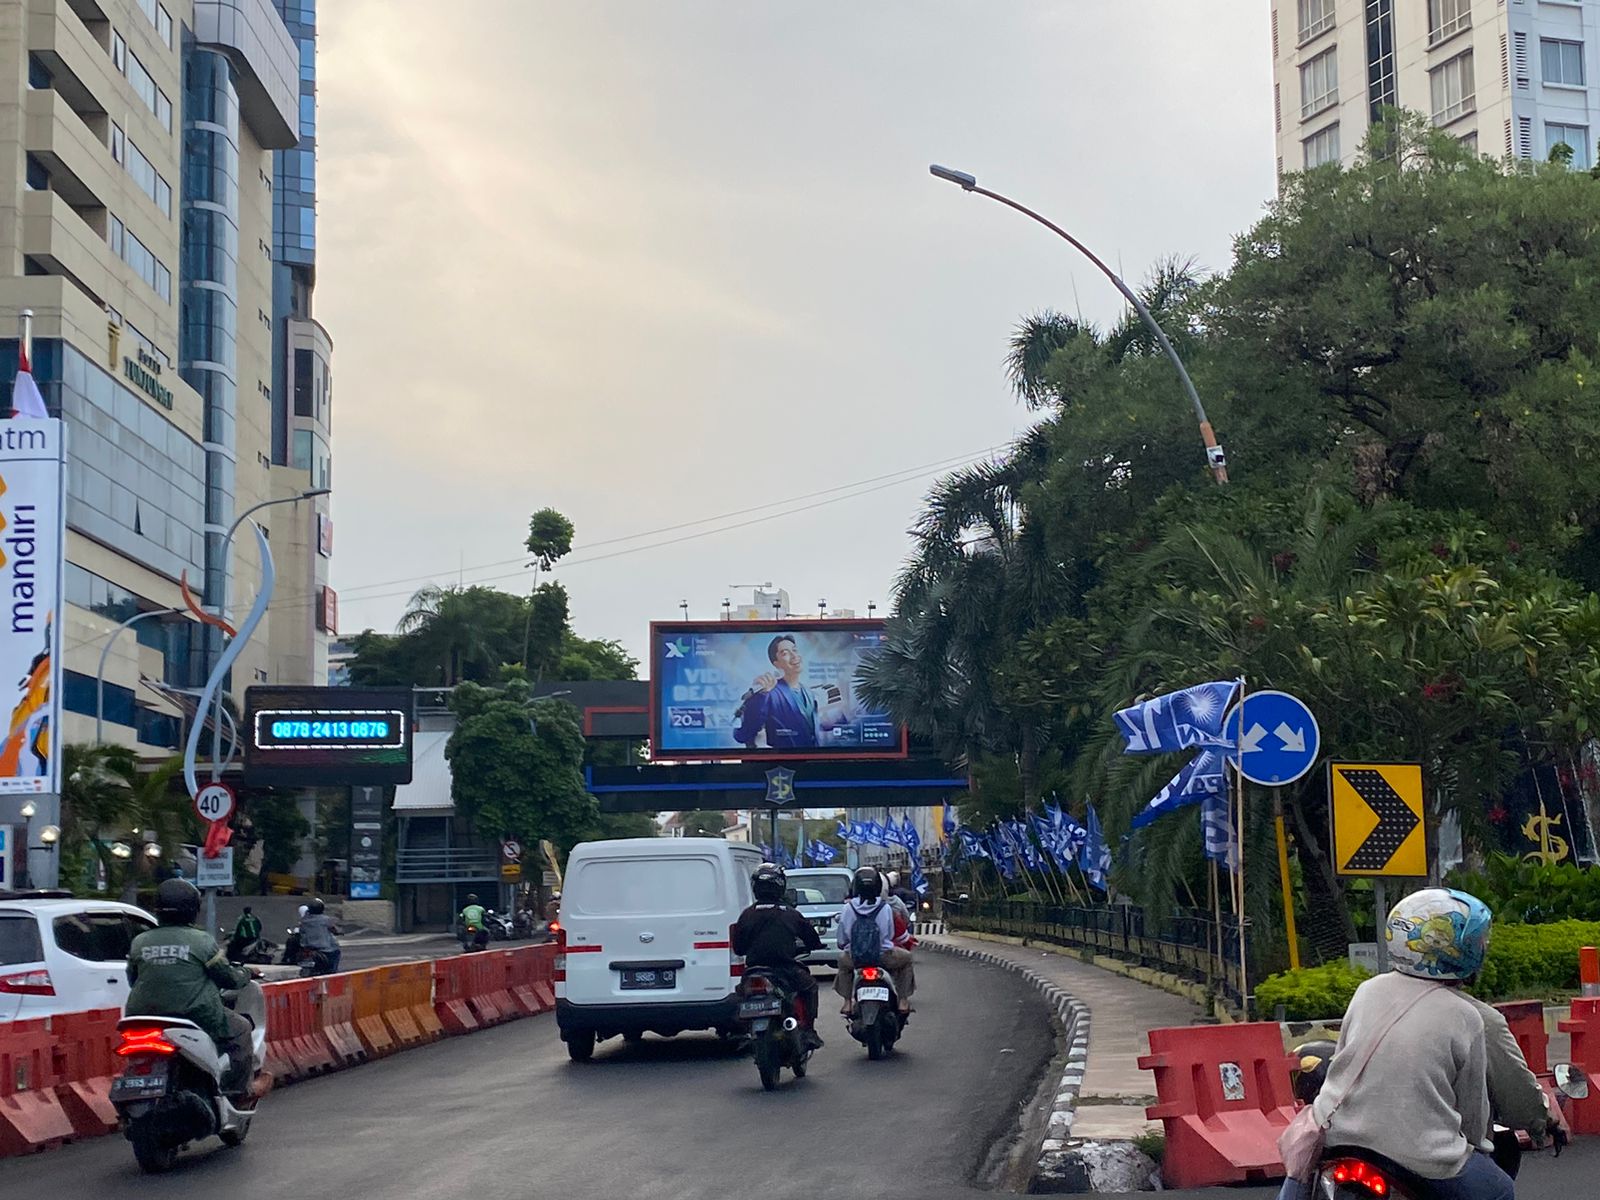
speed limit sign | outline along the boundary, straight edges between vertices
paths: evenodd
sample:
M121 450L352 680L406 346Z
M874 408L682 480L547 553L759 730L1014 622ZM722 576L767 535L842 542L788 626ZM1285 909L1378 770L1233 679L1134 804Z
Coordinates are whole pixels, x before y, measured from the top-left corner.
M235 803L234 793L231 787L223 783L218 782L208 784L200 788L194 798L195 810L201 819L208 822L226 821L232 814Z

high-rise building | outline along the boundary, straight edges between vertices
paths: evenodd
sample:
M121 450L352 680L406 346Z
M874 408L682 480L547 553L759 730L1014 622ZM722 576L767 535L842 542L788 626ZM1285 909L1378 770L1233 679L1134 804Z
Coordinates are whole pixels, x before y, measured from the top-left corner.
M185 691L203 683L214 646L182 608L181 578L207 603L240 615L257 593L261 566L248 530L226 548L227 530L253 505L330 485L327 463L327 339L309 315L309 275L302 309L280 319L277 293L280 156L303 153L315 128L315 98L298 43L311 40L313 0L231 0L27 0L0 5L0 335L0 383L8 390L17 365L17 316L32 309L32 365L47 402L68 427L66 615L59 637L65 661L63 740L87 741L95 724L97 665L117 624L141 613L152 614L109 645L104 690L105 737L154 753L176 747L184 721ZM323 592L331 537L326 496L261 510L254 516L268 532L279 579L271 617L232 670L232 695L257 682L319 682L325 666L331 594ZM294 356L302 345L320 359L307 428L321 433L321 452L297 454ZM295 224L294 246L310 249L310 223ZM295 185L292 207L310 207L310 187Z
M1600 0L1273 0L1271 13L1278 175L1333 162L1348 164L1358 156L1369 128L1386 106L1418 111L1483 155L1544 159L1558 142L1572 147L1574 166L1593 166L1600 125L1600 101L1590 86L1591 75L1600 83Z

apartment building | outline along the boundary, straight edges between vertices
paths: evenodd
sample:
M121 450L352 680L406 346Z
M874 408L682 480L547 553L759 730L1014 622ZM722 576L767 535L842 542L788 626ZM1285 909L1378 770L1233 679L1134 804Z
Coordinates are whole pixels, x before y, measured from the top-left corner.
M1574 166L1592 167L1600 124L1595 86L1600 76L1600 0L1272 0L1271 21L1278 170L1280 175L1333 162L1351 164L1361 150L1368 130L1386 106L1418 111L1483 155L1544 159L1557 143L1571 146Z

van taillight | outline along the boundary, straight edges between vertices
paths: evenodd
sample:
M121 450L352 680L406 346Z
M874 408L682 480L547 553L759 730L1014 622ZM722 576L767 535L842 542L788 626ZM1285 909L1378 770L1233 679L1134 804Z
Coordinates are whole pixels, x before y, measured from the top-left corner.
M552 921L550 927L555 936L555 952L553 968L553 981L558 982L566 982L567 930L556 921Z
M733 953L731 948L734 941L736 925L729 925L730 968L730 978L741 978L744 974L744 963Z
M7 975L0 975L0 994L52 996L56 994L51 977L48 970L35 970Z

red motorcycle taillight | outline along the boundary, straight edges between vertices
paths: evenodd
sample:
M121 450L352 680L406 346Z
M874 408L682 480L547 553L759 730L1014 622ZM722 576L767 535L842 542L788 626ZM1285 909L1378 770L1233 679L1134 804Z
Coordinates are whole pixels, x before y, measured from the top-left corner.
M1360 1159L1342 1159L1334 1162L1328 1170L1335 1184L1360 1186L1373 1196L1383 1198L1389 1196L1390 1186L1386 1178L1378 1168Z
M875 982L883 978L883 973L880 968L873 966L866 966L861 970L862 980L870 982Z
M755 975L753 976L744 976L743 990L748 994L767 993L771 991L771 983L765 976Z
M142 1027L121 1030L121 1041L116 1050L116 1055L124 1057L142 1054L152 1054L167 1056L177 1053L178 1047L166 1038L164 1031L161 1027Z

